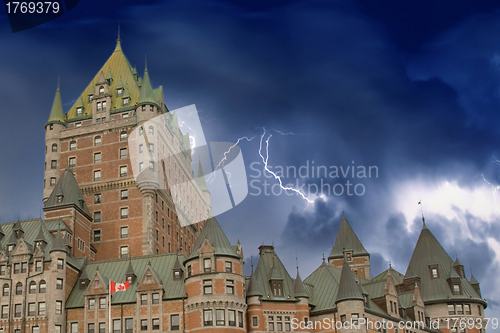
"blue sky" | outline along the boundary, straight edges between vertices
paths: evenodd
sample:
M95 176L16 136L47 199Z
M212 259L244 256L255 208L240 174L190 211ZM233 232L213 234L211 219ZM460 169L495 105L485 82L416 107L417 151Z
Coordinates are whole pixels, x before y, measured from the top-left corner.
M494 187L500 184L499 148L500 130L500 44L497 37L500 26L500 6L490 1L426 1L361 0L349 1L185 1L82 1L62 17L32 29L12 34L4 8L0 12L0 35L2 39L0 92L2 123L0 153L4 161L0 166L0 220L4 222L40 216L43 179L44 133L59 74L64 110L68 110L113 50L120 23L123 52L142 75L146 54L152 86L163 85L166 104L171 110L192 104L197 106L208 142L234 142L243 135L257 138L240 144L249 176L258 175L249 166L260 161L258 137L264 128L294 133L286 136L271 132L269 165L300 167L307 163L324 166L377 166L378 178L287 177L284 183L299 183L305 190L326 184L362 184L364 195L343 195L310 196L316 202L309 204L299 196L250 194L239 206L217 217L233 244L240 238L248 265L261 243L273 243L292 276L297 255L302 277L309 275L321 262L323 252L328 257L343 211L372 257L372 274L385 270L391 260L393 267L404 274L421 227L419 199L422 203L428 226L454 260L455 254L476 277L489 301L487 316L494 317L500 313L500 293L498 289L500 266L500 201ZM277 182L263 176L250 178L262 189L266 180L271 186Z

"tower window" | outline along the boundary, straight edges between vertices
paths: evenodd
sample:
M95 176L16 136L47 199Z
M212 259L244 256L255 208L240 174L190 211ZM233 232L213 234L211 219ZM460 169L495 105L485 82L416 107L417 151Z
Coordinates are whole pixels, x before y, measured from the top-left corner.
M204 321L204 326L213 326L213 314L212 310L205 310L203 311Z
M68 166L72 168L76 166L76 157L70 157L69 159Z
M124 131L120 133L120 141L126 141L128 136L127 134L128 133Z
M57 169L57 160L51 160L51 169Z
M128 218L128 207L122 207L124 208L120 208L120 216L122 219L127 218Z
M101 202L101 194L99 193L100 194L95 194L94 197L94 204L100 204Z
M103 94L104 92L104 86L100 86L99 89L99 94Z
M123 238L128 238L129 234L128 230L128 226L124 226L120 228L120 237Z
M128 198L128 190L124 189L126 190L121 190L120 195L121 200L129 199Z
M99 153L95 153L94 156L94 164L101 163L101 156L102 156L100 152Z
M102 141L101 136L96 136L94 139L94 145L97 146L101 145Z
M100 211L96 211L95 213L94 211L94 219L93 219L95 223L97 223L101 222L101 213Z
M53 144L52 147L52 152L57 152L57 144Z
M205 259L204 260L204 272L206 273L210 273L211 271L211 259L207 258Z
M123 258L128 258L128 246L121 246L120 249L120 257Z
M154 135L154 127L153 126L149 126L149 133L150 135Z
M95 170L94 173L94 181L99 181L101 178L101 171L99 170Z
M127 148L121 148L120 151L120 159L124 159L127 158L128 155Z
M127 176L127 166L120 166L120 177L123 177Z
M94 230L93 238L94 242L98 242L101 241L101 230Z
M69 150L75 150L77 149L77 145L76 141L71 141L69 145Z

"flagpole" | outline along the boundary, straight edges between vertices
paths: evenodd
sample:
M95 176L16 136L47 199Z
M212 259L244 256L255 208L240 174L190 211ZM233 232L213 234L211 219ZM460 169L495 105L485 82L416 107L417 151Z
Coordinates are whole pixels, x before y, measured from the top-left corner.
M111 314L111 281L110 279L109 292L109 318L108 316L109 324L109 333L113 332L112 331Z

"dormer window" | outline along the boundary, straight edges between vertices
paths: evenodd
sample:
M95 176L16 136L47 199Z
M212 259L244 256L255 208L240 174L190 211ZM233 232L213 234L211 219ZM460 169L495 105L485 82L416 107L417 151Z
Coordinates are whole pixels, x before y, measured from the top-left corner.
M97 111L101 111L102 107L102 103L100 102L98 102L97 105Z
M453 286L453 290L454 294L461 294L461 292L460 285L458 284L454 284Z
M283 297L283 281L273 281L272 280L271 285L273 291L273 295L279 297Z
M429 266L431 275L432 280L433 279L438 279L439 277L438 265L436 264L434 264Z
M210 273L211 271L211 259L207 258L205 259L204 260L204 272L206 273Z
M62 203L63 199L63 195L57 195L56 199L57 203Z
M124 98L123 101L123 105L124 107L129 105L130 103L130 98L126 97L128 98Z
M350 261L348 262L352 261L352 252L348 251L347 253L346 251L346 257L347 261Z
M88 102L91 102L92 100L93 95L92 94L88 96Z
M117 97L121 97L123 94L123 90L124 89L120 88L118 89L117 90Z
M104 94L104 86L100 86L99 89L99 94Z
M14 245L8 245L7 250L8 252L12 252L14 248Z
M174 269L173 275L173 279L175 280L179 280L181 277L181 270L177 269L175 271Z
M76 116L81 116L83 114L83 110L82 107L78 107L76 110Z

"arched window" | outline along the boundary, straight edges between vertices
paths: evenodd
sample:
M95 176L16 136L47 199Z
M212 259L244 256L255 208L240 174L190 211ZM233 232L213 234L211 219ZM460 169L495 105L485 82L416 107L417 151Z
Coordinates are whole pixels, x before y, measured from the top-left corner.
M46 291L46 284L45 280L41 280L39 284L39 293L45 293Z
M153 126L149 126L149 133L150 135L154 135L154 127Z
M104 92L104 86L100 86L99 89L99 94L103 94Z
M53 143L55 144L52 144L52 152L57 152L57 144Z
M16 295L22 295L23 288L23 284L20 282L19 281L16 285Z
M10 291L10 289L8 284L4 284L3 286L3 290L2 295L4 296L8 296Z
M31 281L29 287L29 293L32 294L36 293L36 283L35 281Z
M96 136L94 139L94 145L97 146L101 145L102 141L101 136Z

